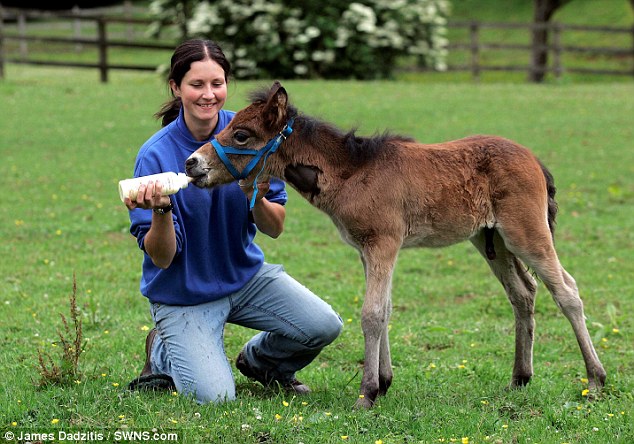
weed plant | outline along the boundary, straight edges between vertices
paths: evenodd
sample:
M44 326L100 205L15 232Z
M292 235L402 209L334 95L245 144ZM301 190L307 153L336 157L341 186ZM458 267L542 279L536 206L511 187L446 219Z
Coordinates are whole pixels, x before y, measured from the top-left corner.
M72 324L72 328L63 313L60 314L62 329L58 329L57 334L59 338L59 342L55 346L61 350L61 356L55 360L48 352L37 349L40 377L39 386L45 386L51 384L68 384L80 378L79 366L79 362L83 349L83 343L82 322L77 305L77 294L76 279L73 275L73 281L72 292L69 297L70 317Z

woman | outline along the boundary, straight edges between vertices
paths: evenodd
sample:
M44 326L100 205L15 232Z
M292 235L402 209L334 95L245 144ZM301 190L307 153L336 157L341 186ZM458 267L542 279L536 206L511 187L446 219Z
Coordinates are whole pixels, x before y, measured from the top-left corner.
M309 364L341 331L342 321L331 307L285 273L282 266L265 263L263 252L253 241L257 230L275 239L283 232L287 196L283 182L274 178L258 186L255 206L249 211L249 202L253 188L236 183L208 190L190 187L172 196L162 195L160 183L140 186L136 200L125 199L125 203L130 211L131 230L144 254L140 292L149 299L155 327L146 338L146 362L140 377L130 384L133 389L162 382L196 398L201 403L235 399L235 383L224 350L223 338L224 324L228 322L260 330L243 348L236 361L236 367L245 375L266 385L275 385L296 393L308 393L310 388L296 380L295 373ZM207 40L189 40L180 45L172 55L169 84L173 97L156 115L162 118L163 127L142 146L137 157L134 173L135 177L170 171L183 172L186 159L227 125L235 113L222 109L226 98L230 65L218 45Z

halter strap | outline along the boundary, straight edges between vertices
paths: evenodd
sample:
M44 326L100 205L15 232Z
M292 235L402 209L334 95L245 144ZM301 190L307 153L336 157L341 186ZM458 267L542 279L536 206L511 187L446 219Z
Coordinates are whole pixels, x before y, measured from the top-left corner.
M294 118L290 118L285 126L276 137L268 141L266 145L259 150L238 148L231 146L222 146L215 138L211 142L219 158L232 176L237 180L245 179L253 170L261 159L264 159L262 166L255 178L253 182L253 194L250 203L250 209L253 208L257 194L257 180L264 169L268 157L278 149L282 142L286 140L293 131L292 126L294 122ZM236 169L228 158L227 154L240 155L250 155L254 156L241 172Z

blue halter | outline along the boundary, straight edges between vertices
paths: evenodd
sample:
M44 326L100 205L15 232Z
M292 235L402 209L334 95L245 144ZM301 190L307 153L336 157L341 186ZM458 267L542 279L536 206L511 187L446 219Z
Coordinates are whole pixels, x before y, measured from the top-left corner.
M211 143L221 161L233 177L237 180L245 179L252 171L261 159L264 159L262 166L255 178L253 182L253 187L254 191L251 199L249 208L252 209L255 204L257 193L257 180L264 168L267 160L270 155L274 153L293 131L292 126L294 122L294 118L290 118L285 126L276 137L270 140L265 146L258 150L248 149L242 149L230 146L223 146L214 138ZM255 157L246 165L244 169L240 172L233 166L226 154L247 155L251 155Z

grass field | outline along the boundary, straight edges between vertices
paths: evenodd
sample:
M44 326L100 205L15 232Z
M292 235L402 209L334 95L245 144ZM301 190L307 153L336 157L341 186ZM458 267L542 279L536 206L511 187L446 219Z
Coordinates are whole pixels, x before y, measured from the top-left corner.
M312 387L314 393L303 399L271 393L237 374L238 400L229 404L201 406L176 394L131 394L123 388L142 369L144 338L151 324L147 302L138 291L141 255L128 231L128 212L118 199L117 180L130 176L138 147L159 127L152 116L168 92L153 74L114 73L110 84L99 84L93 71L17 67L9 64L7 80L0 82L0 186L4 220L0 227L0 375L0 437L10 432L102 431L112 443L115 430L174 432L185 443L439 443L631 443L634 439L633 265L634 215L633 84L552 85L468 84L421 84L401 82L285 82L292 100L304 113L324 118L344 128L357 126L363 136L388 128L429 143L477 133L501 134L533 149L555 175L560 205L556 240L562 264L576 277L586 306L589 330L609 376L605 390L594 401L585 396L584 367L572 330L545 290L540 287L536 310L535 378L524 390L507 391L513 360L513 316L502 290L474 249L465 243L444 250L408 250L401 253L394 281L394 311L390 326L395 376L391 391L370 411L352 410L360 381L363 343L359 320L364 288L361 266L354 251L342 243L329 220L291 191L285 233L277 240L258 237L269 262L283 262L288 272L334 306L347 324L340 338L298 377ZM37 349L58 356L59 312L68 315L74 273L86 345L77 379L69 384L38 387ZM232 360L253 332L229 325L226 334L227 354ZM254 83L238 82L230 85L229 109L239 109Z

